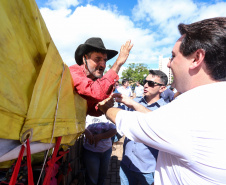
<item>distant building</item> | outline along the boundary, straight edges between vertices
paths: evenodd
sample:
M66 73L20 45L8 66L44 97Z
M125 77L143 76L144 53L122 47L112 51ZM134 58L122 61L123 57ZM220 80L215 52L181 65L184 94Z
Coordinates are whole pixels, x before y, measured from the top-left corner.
M167 65L170 59L171 58L163 58L163 57L161 54L159 57L159 70L163 71L168 77L168 84L171 84L172 82L172 77L173 77L171 69L168 68Z

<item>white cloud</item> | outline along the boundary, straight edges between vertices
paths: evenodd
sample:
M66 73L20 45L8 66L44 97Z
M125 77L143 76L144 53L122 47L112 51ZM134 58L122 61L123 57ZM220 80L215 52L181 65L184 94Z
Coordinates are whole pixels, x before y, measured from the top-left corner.
M48 0L48 2L46 4L50 6L50 7L54 9L69 8L72 6L73 7L77 6L79 3L79 1L77 0Z
M194 21L197 21L208 18L217 17L222 17L220 16L226 17L226 2L218 2L217 4L209 5L205 5L200 7L199 10L199 14L198 14L196 19L192 20Z
M180 1L182 0L138 0L138 4L134 7L133 12L133 19L135 23L140 22L148 24L150 30L154 30L154 33L149 34L150 38L152 35L154 43L152 43L153 48L152 51L154 51L154 47L159 51L154 53L154 57L158 54L163 54L164 57L170 54L173 45L178 38L179 34L177 27L179 23L190 23L204 19L212 17L222 16L226 16L226 2L218 2L214 4L201 3L197 3L198 1L186 0Z
M142 63L151 62L151 60L153 52L151 50L151 46L154 41L153 36L149 35L149 31L138 28L135 27L133 23L129 18L129 17L117 14L114 6L114 10L112 11L108 9L101 9L95 6L88 5L86 6L81 6L76 8L74 12L69 9L64 9L52 10L48 8L41 8L41 12L51 35L65 63L70 66L75 63L74 58L74 52L78 45L84 43L87 38L94 37L101 37L103 40L106 48L110 49L114 49L120 51L121 45L125 43L130 38L134 44L134 48L132 50L131 55L126 63L134 62L138 62ZM116 57L109 62L111 63L116 60ZM152 61L153 62L159 62L157 61Z
M137 5L133 8L133 19L136 23L136 21L144 21L150 24L150 29L155 28L160 37L164 36L177 36L177 31L176 27L180 22L187 23L191 23L200 20L213 17L222 16L226 16L226 2L222 2L218 1L214 4L200 3L198 1L186 0L180 1L182 0L139 0Z
M106 48L120 51L120 47L129 39L131 39L134 46L126 63L145 63L151 65L157 64L159 56L169 57L171 54L171 50L175 42L179 38L179 33L177 29L177 25L182 22L185 23L189 23L206 18L220 16L226 16L226 2L220 2L213 4L198 4L191 0L139 0L133 11L133 18L120 14L115 5L107 4L107 6L99 5L99 7L91 5L82 6L78 6L79 2L78 0L51 0L49 2L52 8L41 8L41 12L52 37L65 63L69 66L75 63L74 56L74 52L78 45L84 43L87 38L94 37L101 37L103 40ZM116 56L107 63L112 64L116 59ZM77 7L74 10L70 9L71 6Z
M160 25L164 23L168 20L172 18L177 18L190 16L193 11L197 8L195 4L190 0L182 0L184 1L178 0L157 0L159 1L153 0L140 0L139 2L138 0L138 4L135 8L134 6L133 12L135 20L141 20L146 18L147 19L154 24L160 24Z

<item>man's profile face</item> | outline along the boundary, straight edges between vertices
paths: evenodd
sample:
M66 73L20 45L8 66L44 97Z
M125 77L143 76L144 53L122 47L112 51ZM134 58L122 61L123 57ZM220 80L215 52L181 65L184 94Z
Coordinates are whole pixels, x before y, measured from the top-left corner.
M87 73L90 73L86 76L90 76L91 79L101 78L103 75L105 68L106 68L107 54L105 54L98 52L92 52L89 58L86 54L85 56L87 61L89 71L87 70ZM86 69L88 68L87 67L85 63Z
M146 84L145 82L144 87L144 96L154 96L158 95L162 92L161 88L162 90L165 86L154 85L154 87L150 87L147 82ZM146 80L156 82L160 84L163 84L160 78L161 77L155 76L154 76L151 74L149 74L146 78Z
M177 89L180 92L184 92L186 83L185 82L186 78L187 79L189 68L189 57L185 57L180 51L180 47L183 36L175 43L175 44L172 51L172 56L170 60L167 65L168 68L171 68L174 78L174 80L171 85L172 87Z

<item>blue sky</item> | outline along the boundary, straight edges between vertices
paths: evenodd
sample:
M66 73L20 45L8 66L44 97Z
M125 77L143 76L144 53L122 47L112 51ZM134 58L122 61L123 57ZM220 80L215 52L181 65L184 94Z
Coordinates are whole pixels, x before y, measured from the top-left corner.
M130 63L143 63L147 64L149 68L158 68L159 56L170 57L172 48L175 42L180 36L176 26L180 23L190 23L207 18L222 16L226 17L226 1L216 0L156 0L35 0L38 6L53 40L64 62L69 66L75 64L74 57L74 52L78 45L84 43L87 38L94 37L102 37L106 48L119 51L122 44L131 39L134 46L126 63L122 68L122 70ZM107 63L112 65L117 57L115 57Z

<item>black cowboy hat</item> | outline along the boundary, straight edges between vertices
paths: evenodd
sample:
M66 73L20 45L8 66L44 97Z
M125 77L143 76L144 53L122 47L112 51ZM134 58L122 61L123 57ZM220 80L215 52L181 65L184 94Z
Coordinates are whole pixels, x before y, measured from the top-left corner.
M93 49L94 51L96 50L105 52L107 54L107 58L108 60L112 58L118 54L118 52L114 50L110 50L106 49L101 38L93 37L91 38L90 38L83 44L79 45L75 52L75 60L78 65L82 65L83 63L83 56L89 52L91 52Z

